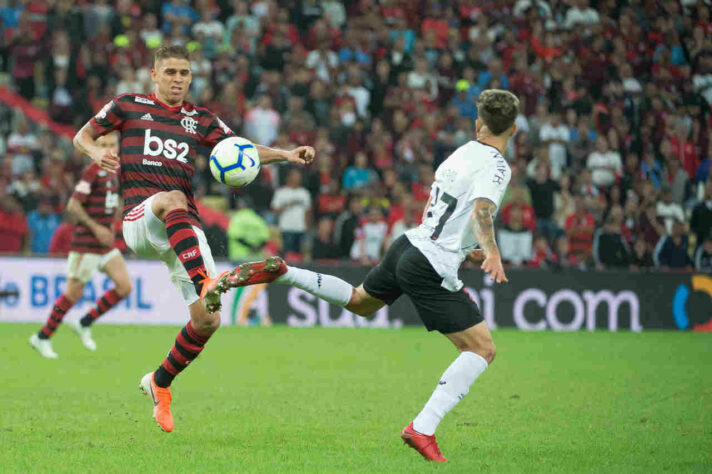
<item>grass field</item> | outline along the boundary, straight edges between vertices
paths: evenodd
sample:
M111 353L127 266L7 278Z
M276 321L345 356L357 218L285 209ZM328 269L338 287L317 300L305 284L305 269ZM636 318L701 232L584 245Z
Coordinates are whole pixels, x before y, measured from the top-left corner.
M94 334L100 349L95 355L85 350L68 328L61 328L53 341L60 360L42 360L26 342L38 325L0 324L0 472L126 472L468 472L712 472L712 337L708 334L661 332L643 333L527 333L503 330L493 333L498 347L497 360L472 387L470 394L444 419L437 433L442 451L451 461L445 465L430 465L401 443L398 432L417 414L456 353L445 339L419 328L394 331L359 329L222 328L199 358L173 385L175 432L163 434L151 418L151 403L137 391L139 378L162 362L178 328L98 326Z

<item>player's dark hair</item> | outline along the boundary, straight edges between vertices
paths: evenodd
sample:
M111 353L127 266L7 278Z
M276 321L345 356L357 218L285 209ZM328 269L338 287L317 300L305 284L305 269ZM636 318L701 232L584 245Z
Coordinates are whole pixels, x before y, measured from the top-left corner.
M190 54L188 50L183 46L179 45L174 45L172 46L162 46L155 51L154 56L154 64L161 60L172 58L184 59L190 61Z
M479 118L490 131L495 135L499 135L513 126L519 110L519 99L512 93L506 90L494 89L489 89L482 92L477 98L476 103Z

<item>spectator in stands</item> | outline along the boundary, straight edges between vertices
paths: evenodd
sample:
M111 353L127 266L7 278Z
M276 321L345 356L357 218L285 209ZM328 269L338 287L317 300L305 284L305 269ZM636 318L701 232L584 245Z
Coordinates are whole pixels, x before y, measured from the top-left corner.
M323 218L318 221L317 234L314 239L312 249L312 259L316 260L331 259L337 259L340 257L339 246L334 242L333 225L333 221L329 218Z
M351 258L359 262L364 265L376 263L380 258L387 233L387 225L380 210L376 207L371 207L367 213L367 217L355 231L355 240L351 252Z
M528 203L527 189L526 187L519 185L509 187L511 198L502 208L500 215L505 225L510 225L511 213L516 207L519 211L521 216L521 222L523 226L533 233L536 231L536 215L533 206Z
M549 150L549 160L551 164L551 177L557 179L560 175L562 171L567 165L567 144L570 139L570 131L566 124L562 122L561 112L555 109L550 115L550 121L542 126L539 132L539 138L543 145L547 146Z
M5 191L4 186L0 183L0 252L19 253L29 249L28 228L26 219L21 207L17 201Z
M26 171L35 170L34 153L38 152L39 142L37 136L30 131L28 124L25 118L21 116L17 121L15 131L8 136L7 143L7 151L12 158L12 173L16 176L23 175Z
M537 231L552 241L556 237L560 230L553 217L554 213L554 194L562 188L558 183L547 176L547 167L541 163L536 169L536 175L535 179L530 179L526 181L532 196L532 205L536 215L537 227Z
M567 217L565 225L565 231L568 238L570 251L579 263L587 262L590 258L592 254L592 250L594 227L594 219L586 207L586 202L582 196L576 196L574 199L575 212Z
M668 188L663 191L661 201L657 203L657 217L663 221L666 231L668 234L672 232L673 223L677 221L681 222L684 221L684 212L681 205L673 201L673 192Z
M191 26L194 22L198 21L200 17L191 6L182 0L175 0L161 4L161 14L163 21L163 32L167 34L173 31L175 27L180 27L182 34L186 35L190 33Z
M272 102L269 95L264 95L259 98L256 106L248 111L245 117L245 135L257 143L264 143L266 146L272 144L277 137L277 133L281 120L279 113L272 108Z
M534 249L533 254L526 265L532 268L550 268L558 266L559 256L551 250L547 238L541 235L535 238L533 248Z
M60 216L53 212L51 203L48 198L44 197L38 201L37 209L32 211L27 214L27 225L29 230L30 250L35 253L48 253L51 239L54 232L61 222Z
M498 242L503 262L510 263L518 266L531 259L532 255L533 235L532 231L523 225L523 217L522 208L516 205L509 210L509 216L508 223L498 231Z
M348 210L340 214L335 223L335 241L339 247L339 258L348 258L354 244L356 231L360 224L363 210L361 196L351 195L348 205Z
M287 174L286 186L280 187L275 193L271 205L273 213L279 216L279 228L282 234L284 252L292 252L297 253L301 252L303 238L306 231L311 207L311 197L307 190L301 186L302 175L300 170L292 168Z
M587 168L591 171L593 184L600 188L608 188L613 184L622 171L622 163L620 155L617 150L610 150L607 138L601 134L596 141L596 149L588 156L586 164Z
M270 232L266 222L262 217L253 210L252 206L248 205L245 201L238 199L237 210L232 216L227 230L228 246L228 255L231 260L251 260L261 258L264 254L263 247L270 238Z
M695 206L692 212L690 223L690 227L692 231L696 236L697 245L699 246L712 232L712 181L707 181L705 188L705 192L704 199Z
M700 244L694 254L694 266L696 271L705 273L712 274L712 234L706 237Z
M356 189L363 189L368 187L375 183L378 179L377 175L369 166L368 161L368 157L365 152L358 152L355 157L354 161L354 165L346 169L344 173L342 185L344 190L349 191Z
M609 268L626 268L629 264L629 250L626 242L621 233L620 225L613 216L609 216L606 220L603 228L596 230L594 235L593 250L593 257L597 269L602 270Z
M74 225L72 221L71 214L65 211L62 215L62 222L55 230L51 239L48 251L49 254L58 255L67 255L71 248L71 241L74 229Z
M686 172L681 166L680 160L674 156L667 161L667 168L663 173L663 181L669 188L671 192L673 202L683 207L691 194L690 181Z
M403 209L401 217L394 222L387 237L387 241L385 250L387 250L393 242L407 231L417 227L418 225L418 213L420 210L414 202L406 196L402 205Z
M630 258L630 264L629 268L634 271L649 270L655 266L652 255L647 243L643 238L639 238L635 240Z
M660 239L655 248L653 255L655 266L664 270L687 270L689 271L693 269L693 263L689 255L689 240L685 230L685 223L681 221L675 221L672 226L672 230L669 235L665 235Z

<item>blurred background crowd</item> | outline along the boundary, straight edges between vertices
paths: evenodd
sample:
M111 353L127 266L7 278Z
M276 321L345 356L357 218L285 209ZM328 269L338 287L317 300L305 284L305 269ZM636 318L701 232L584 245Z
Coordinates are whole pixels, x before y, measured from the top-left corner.
M0 9L0 57L5 85L57 122L78 128L116 94L153 91L150 75L153 51L162 44L187 44L193 55L191 100L216 112L236 133L263 144L285 148L308 143L317 149L317 162L304 170L265 166L256 182L240 191L216 184L208 170L205 149L195 163L194 184L204 225L216 255L239 259L277 252L293 260L351 260L367 264L376 262L393 239L419 223L436 167L456 148L474 137L475 99L484 88L511 89L522 100L517 131L506 153L514 175L497 217L498 239L504 261L514 266L598 269L620 268L712 271L712 142L709 135L712 99L712 21L709 3L703 0L562 0L297 0L49 1L5 0ZM87 159L74 152L68 139L36 125L15 108L0 105L0 252L64 252L71 224L61 212Z

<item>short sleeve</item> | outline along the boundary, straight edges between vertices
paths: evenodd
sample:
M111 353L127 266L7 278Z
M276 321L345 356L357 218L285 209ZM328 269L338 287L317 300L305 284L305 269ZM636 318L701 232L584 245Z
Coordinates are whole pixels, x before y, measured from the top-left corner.
M282 200L282 196L283 194L279 188L274 194L271 204L272 209L279 209L281 205Z
M119 96L106 104L89 122L92 127L101 135L104 135L121 128L125 120L125 114L121 107L119 100Z
M506 190L511 177L511 170L503 159L499 158L493 165L482 170L475 178L469 194L470 201L482 198L488 199L498 207Z
M90 165L85 168L78 183L77 183L71 196L74 199L82 203L85 203L91 193L97 173L94 166Z
M217 116L213 115L201 143L203 145L211 148L224 139L234 135L233 131L220 119Z

